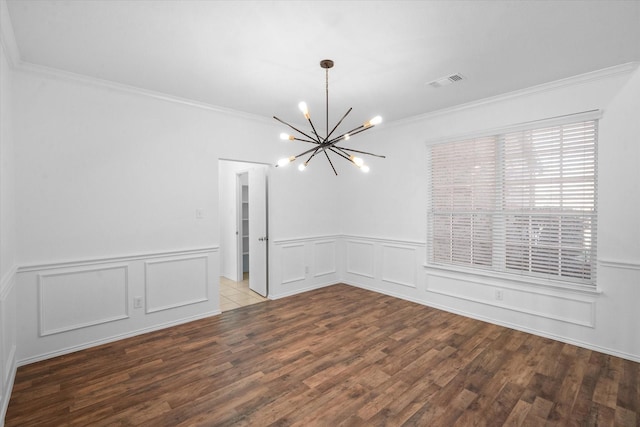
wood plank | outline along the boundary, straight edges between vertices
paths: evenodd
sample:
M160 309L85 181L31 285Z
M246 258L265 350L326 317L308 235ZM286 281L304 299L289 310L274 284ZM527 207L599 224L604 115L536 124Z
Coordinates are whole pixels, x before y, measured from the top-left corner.
M640 364L461 316L346 285L336 285L279 300L254 304L208 318L24 366L18 369L5 422L6 426L69 425L224 426L329 425L333 426L470 425L640 426Z

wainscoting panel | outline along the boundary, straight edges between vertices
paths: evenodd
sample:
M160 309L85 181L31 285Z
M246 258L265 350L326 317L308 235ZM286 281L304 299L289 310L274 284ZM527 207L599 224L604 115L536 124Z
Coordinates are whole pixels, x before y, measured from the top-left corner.
M181 250L86 260L71 260L18 267L16 277L16 313L18 329L16 357L18 365L31 363L112 341L214 315L219 314L218 247L208 247L199 249Z
M327 235L281 240L274 240L270 242L270 265L275 267L270 270L269 274L268 295L269 299L277 299L325 286L334 284L339 282L339 273L336 265L338 241L339 237L334 235Z
M128 318L128 265L105 267L42 274L38 275L40 334L44 336L123 319Z
M358 275L373 279L375 277L374 264L374 250L375 246L373 242L359 241L349 239L346 243L347 247L346 270L347 273Z
M388 244L382 244L382 280L391 283L413 288L417 288L417 271L416 266L419 265L416 248L412 247Z
M15 289L12 282L4 296L0 301L0 332L2 340L0 346L2 350L1 357L3 371L2 380L2 384L7 384L11 375L12 371L15 366L16 334L16 317L15 294Z
M306 277L305 272L305 245L302 243L298 244L282 245L282 261L281 265L282 271L282 284L286 284L300 281L304 281Z
M145 277L146 313L151 313L206 301L208 300L208 290L209 276L206 256L191 257L145 262Z
M510 286L500 286L499 284L477 280L454 278L445 274L427 273L426 291L452 297L458 299L492 306L540 317L583 326L595 327L595 299L570 295L561 295L551 292L533 289L529 290Z
M343 243L345 255L342 265L344 281L371 289L385 292L395 296L399 296L413 300L419 296L418 289L423 278L420 272L420 263L424 256L424 243L420 242L374 238L359 236L344 236Z
M12 268L0 281L0 425L2 425L10 397L17 367L16 358L16 301L15 278L16 269Z
M313 246L314 252L314 277L318 277L337 273L336 260L337 255L336 250L336 240L329 240L327 241L314 242Z

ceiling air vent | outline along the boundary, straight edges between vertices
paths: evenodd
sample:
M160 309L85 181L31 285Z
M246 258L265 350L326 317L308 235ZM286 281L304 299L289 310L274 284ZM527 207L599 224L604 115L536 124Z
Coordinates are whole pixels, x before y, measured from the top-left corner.
M443 77L428 83L428 85L433 86L431 87L438 88L443 87L460 81L464 79L465 79L465 77L458 73L457 73L444 77Z

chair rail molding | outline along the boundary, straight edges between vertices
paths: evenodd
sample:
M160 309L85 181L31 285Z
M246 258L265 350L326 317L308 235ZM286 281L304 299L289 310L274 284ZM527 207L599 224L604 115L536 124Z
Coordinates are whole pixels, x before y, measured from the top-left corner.
M36 263L17 267L17 273L57 269L61 268L78 267L89 265L108 264L130 261L169 257L210 253L215 253L219 251L219 245L206 247L153 252L125 255L104 257L73 260L66 260L47 263L36 264Z
M640 271L640 262L636 261L618 260L602 259L598 259L598 263L600 267L622 269L631 270L635 270Z

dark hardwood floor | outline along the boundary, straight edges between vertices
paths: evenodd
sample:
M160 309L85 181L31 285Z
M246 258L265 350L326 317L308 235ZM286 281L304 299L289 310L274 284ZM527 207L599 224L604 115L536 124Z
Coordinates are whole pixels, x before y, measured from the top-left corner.
M19 368L6 418L6 426L123 425L174 426L395 426L400 425L423 426L481 425L640 426L640 364L467 318L346 285L337 285L283 299L247 306L213 317L70 354Z

